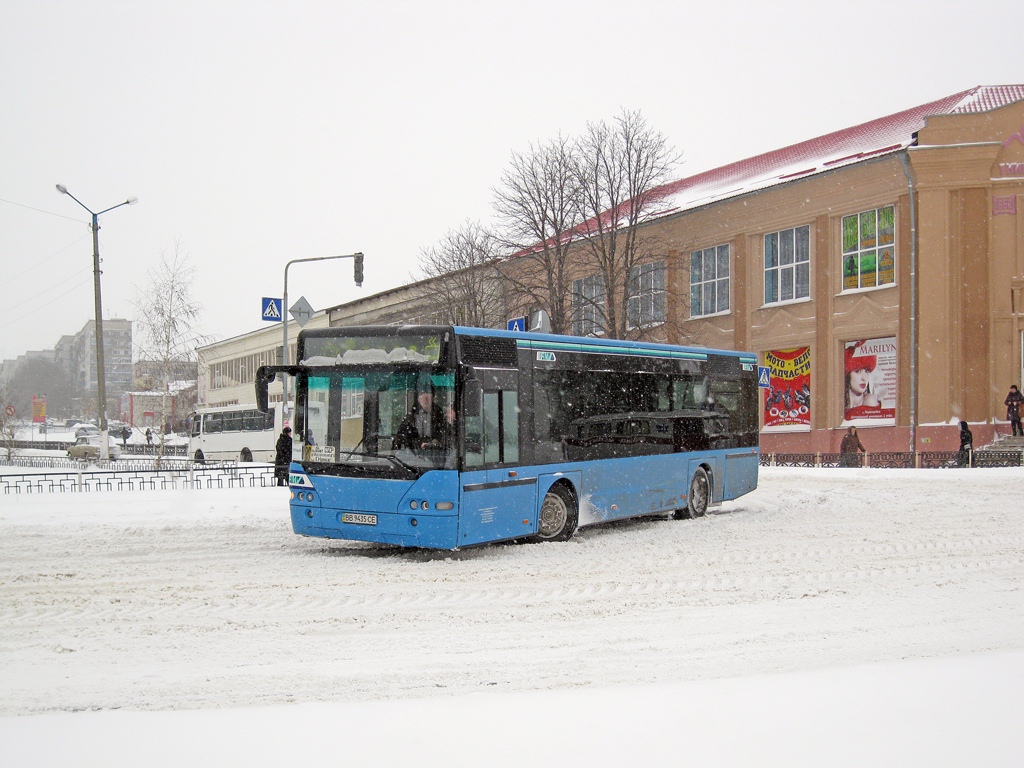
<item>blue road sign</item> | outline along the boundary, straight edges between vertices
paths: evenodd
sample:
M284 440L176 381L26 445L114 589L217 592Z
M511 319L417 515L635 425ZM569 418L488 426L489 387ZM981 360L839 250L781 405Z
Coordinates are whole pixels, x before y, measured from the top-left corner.
M516 318L510 319L507 322L507 330L512 331L519 331L521 332L526 330L527 318L525 317L520 317Z
M262 297L262 320L267 321L280 322L283 318L283 299Z
M758 366L758 386L761 388L770 388L770 367L764 366Z

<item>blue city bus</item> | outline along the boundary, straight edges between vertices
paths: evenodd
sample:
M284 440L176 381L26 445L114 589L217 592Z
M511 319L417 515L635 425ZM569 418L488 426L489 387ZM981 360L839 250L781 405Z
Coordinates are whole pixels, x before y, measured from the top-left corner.
M450 326L360 326L305 330L298 335L298 365L260 367L255 392L260 409L268 408L268 385L280 372L296 377L294 451L290 468L291 518L295 534L449 550L504 540L565 541L581 526L645 515L702 516L710 506L756 489L759 463L757 365L753 354L651 343Z

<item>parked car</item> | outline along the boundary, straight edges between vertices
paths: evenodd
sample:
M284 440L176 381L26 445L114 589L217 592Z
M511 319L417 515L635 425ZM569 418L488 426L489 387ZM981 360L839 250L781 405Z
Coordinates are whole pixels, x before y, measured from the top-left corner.
M98 437L101 435L99 428L91 424L79 424L75 430L75 434L76 438L87 437Z
M69 447L68 452L68 457L78 459L99 459L101 446L99 435L93 436L82 436L78 437L75 444ZM121 457L121 449L112 439L109 443L109 458L115 461Z

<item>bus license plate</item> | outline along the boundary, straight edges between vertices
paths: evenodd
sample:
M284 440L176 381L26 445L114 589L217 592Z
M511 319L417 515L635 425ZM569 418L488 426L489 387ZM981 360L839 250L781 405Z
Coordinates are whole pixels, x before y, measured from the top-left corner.
M342 523L348 523L366 525L377 525L377 514L349 513L343 513L341 519Z

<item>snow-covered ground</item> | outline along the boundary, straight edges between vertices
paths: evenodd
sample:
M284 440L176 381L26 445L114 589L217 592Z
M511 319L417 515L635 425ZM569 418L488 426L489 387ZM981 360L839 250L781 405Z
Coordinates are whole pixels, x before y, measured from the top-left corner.
M0 765L446 765L1020 765L1024 739L1024 470L765 470L757 491L696 521L642 520L585 529L567 544L490 546L456 553L432 553L296 537L290 532L284 488L0 496Z

